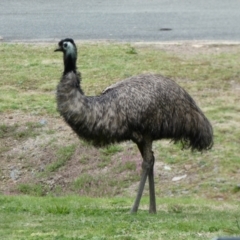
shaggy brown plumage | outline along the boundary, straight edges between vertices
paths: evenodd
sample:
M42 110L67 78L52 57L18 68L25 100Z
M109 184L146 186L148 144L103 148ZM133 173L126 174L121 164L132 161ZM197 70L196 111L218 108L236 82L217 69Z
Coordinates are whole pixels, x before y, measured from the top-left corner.
M184 148L189 148L200 151L210 149L213 144L213 132L211 124L189 94L174 81L161 75L149 74L144 74L128 78L107 88L100 96L85 96L81 88L81 76L76 69L77 50L73 39L65 39L59 42L59 48L56 50L64 52L64 72L60 82L57 88L57 100L58 110L65 120L78 135L80 137L99 147L113 143L122 141L131 140L137 144L143 157L143 167L145 174L142 178L143 184L142 190L139 190L140 197L134 205L132 212L136 212L138 207L144 185L146 180L145 177L149 175L150 195L150 199L152 206L150 206L150 212L156 212L154 187L153 178L153 171L154 157L152 151L152 141L162 139L170 139L176 142L181 142Z

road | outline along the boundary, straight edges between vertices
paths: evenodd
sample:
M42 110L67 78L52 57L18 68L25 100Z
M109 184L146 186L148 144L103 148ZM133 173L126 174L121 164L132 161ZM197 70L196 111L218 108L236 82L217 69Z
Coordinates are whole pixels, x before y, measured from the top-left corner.
M105 40L130 41L170 41L189 40L240 41L240 0L129 0L70 0L66 1L52 0L47 1L45 0L0 0L0 35L3 41L50 41L67 37L71 37L77 40Z

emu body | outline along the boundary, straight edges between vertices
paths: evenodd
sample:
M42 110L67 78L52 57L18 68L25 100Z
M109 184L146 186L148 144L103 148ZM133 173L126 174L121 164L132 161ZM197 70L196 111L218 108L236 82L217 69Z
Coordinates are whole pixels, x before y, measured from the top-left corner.
M180 141L184 148L201 151L210 149L213 144L213 134L212 127L208 120L192 98L187 92L172 80L160 75L148 74L144 74L128 78L107 88L100 96L85 96L81 88L81 77L76 68L77 50L73 39L64 39L59 42L59 48L55 51L62 51L64 54L64 70L63 75L57 88L57 107L59 112L79 137L91 142L95 146L100 147L114 143L130 140L136 143L142 156L143 160L142 168L143 168L140 184L136 199L131 212L137 212L147 177L149 180L149 188L150 200L149 213L156 213L155 192L153 170L155 160L152 150L152 142L156 140L165 139L170 139L176 142Z

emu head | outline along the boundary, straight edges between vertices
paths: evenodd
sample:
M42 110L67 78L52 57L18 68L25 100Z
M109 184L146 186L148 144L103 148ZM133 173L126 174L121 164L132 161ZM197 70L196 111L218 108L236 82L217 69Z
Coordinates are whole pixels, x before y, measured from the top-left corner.
M56 53L58 51L63 52L64 67L65 65L64 73L66 74L67 72L74 71L75 73L76 69L77 51L76 45L75 44L73 40L74 39L68 38L64 39L62 39L58 44L58 48L56 49L55 50Z

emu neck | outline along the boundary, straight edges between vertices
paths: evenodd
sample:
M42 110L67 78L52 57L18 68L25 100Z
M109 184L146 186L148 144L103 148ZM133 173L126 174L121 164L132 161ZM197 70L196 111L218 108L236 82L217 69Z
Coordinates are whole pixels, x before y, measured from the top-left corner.
M76 73L76 57L73 57L70 53L69 55L65 55L64 58L64 75L68 73L69 72L74 71L72 72Z

